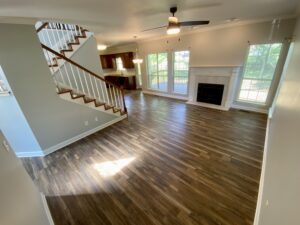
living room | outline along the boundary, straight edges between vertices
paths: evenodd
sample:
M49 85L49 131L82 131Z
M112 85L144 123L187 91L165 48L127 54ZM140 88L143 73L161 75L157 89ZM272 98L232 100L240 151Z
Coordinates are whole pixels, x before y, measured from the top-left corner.
M65 224L131 224L160 225L180 224L269 225L298 224L299 218L298 210L300 184L299 169L299 99L300 5L296 0L253 1L249 2L227 1L131 1L124 2L120 0L91 2L82 1L58 3L26 1L26 5L17 1L1 3L0 18L1 39L0 46L0 162L0 224L14 225Z

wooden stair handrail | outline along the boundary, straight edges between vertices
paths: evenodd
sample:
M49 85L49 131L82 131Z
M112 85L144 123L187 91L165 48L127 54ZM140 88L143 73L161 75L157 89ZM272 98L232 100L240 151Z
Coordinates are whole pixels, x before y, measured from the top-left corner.
M78 67L86 72L99 79L112 86L113 86L121 91L122 91L123 88L118 86L114 84L109 81L105 80L105 79L98 75L86 68L73 61L61 54L55 51L47 46L43 44L41 44L43 49L45 49L50 52L59 57L64 59L66 61Z
M46 22L42 24L36 31L38 33L49 25L49 22ZM83 28L77 25L76 26L76 27L78 30L81 29L81 31L85 31L85 32L89 30L85 29L83 29ZM69 31L69 30L63 27L62 27L58 29L61 30Z
M36 30L38 34L38 32L39 32L46 27L46 26L50 23L46 22L44 23Z

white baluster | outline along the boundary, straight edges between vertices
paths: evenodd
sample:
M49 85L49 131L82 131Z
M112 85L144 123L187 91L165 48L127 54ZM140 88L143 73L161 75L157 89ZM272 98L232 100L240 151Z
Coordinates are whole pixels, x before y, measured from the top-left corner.
M100 99L99 89L98 89L96 77L94 75L94 79L97 92L98 96L98 99Z
M48 59L47 60L47 64L49 59L50 61L50 70L53 76L54 73L52 65L52 62L49 55L48 51L44 50L44 52L46 52L47 57ZM49 67L49 64L48 65ZM45 53L44 53L44 54L45 54Z
M122 93L121 89L117 89L118 93L119 104L120 106L121 111L123 111L123 104L122 97Z
M72 27L72 36L73 42L75 42L76 30L75 25L71 25Z
M58 70L60 74L63 84L66 85L66 83L63 75L61 71L61 67L58 67Z
M79 67L76 67L77 71L77 74L79 78L82 89L81 91L84 93L85 93L85 91L82 81L79 69L77 68Z
M117 107L115 95L114 86L112 86L111 89L113 101L113 106L116 108Z
M111 106L114 106L113 96L111 88L113 86L109 84L108 91L110 95L110 98Z
M53 31L56 31L53 33L55 33L57 38L55 39L57 39L56 44L58 51L59 53L62 48L63 50L63 47L61 45L61 39L59 34L60 32L60 30L58 30L57 26L53 25Z
M73 87L71 81L69 77L68 70L67 72L66 66L67 62L65 62L65 64L63 66L64 69L69 83L69 86L72 88Z
M72 64L69 64L69 66L71 70L73 77L73 78L75 82L76 90L79 90L78 87L77 81L72 67Z
M50 38L48 29L45 29L48 41L49 41L50 46L47 46L52 48L53 44L51 38Z
M57 38L56 38L54 33L56 33L53 28L53 24L50 25L51 31L49 31L53 39L53 43L54 42L51 47L53 49L59 52L59 49L57 45L58 41Z
M107 100L107 104L111 105L109 97L108 88L109 88L109 84L108 83L106 87L106 83L104 83L104 88L105 92L104 90Z
M105 82L101 81L100 80L100 84L103 100L102 98L103 102L109 103L108 102L106 98L106 95L104 94L104 88L107 89L106 88L105 84L106 86ZM104 87L103 89L103 84L104 86Z
M42 40L42 43L45 45L47 45L45 37L45 33L44 29L40 31L40 35Z
M87 80L85 71L81 70L83 71L83 74L85 82L88 92L89 96L91 96L89 86Z
M89 78L92 90L93 96L93 98L96 96L95 93L92 80L92 76L93 75L89 74Z
M68 42L65 36L64 30L61 30L62 36L65 42L65 49L68 49Z
M83 36L82 33L81 27L79 26L78 25L79 36Z

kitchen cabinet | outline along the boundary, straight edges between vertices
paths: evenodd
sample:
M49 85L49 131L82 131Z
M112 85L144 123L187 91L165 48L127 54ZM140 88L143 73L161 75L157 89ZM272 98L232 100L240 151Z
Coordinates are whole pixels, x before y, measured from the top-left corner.
M134 66L132 59L133 61L133 52L126 52L128 53L123 53L119 54L119 57L121 57L123 63L123 67L127 69L131 69L135 67Z
M113 55L100 55L100 59L101 63L103 69L113 69L114 67L114 61L113 63L114 58Z
M115 60L119 57L121 58L123 65L124 68L127 69L133 69L135 68L134 65L133 61L132 61L134 57L134 53L132 52L125 52L123 53L112 54L106 55L100 55L100 59L101 63L103 69L117 69L115 68L114 68L116 64Z

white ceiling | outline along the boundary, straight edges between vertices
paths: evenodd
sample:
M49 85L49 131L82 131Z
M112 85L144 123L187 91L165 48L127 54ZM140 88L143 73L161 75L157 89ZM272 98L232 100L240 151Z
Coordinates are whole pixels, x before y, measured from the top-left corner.
M16 21L14 17L18 17L18 21L33 19L47 20L49 19L80 24L84 26L95 33L99 43L114 45L134 41L133 36L137 35L139 39L165 34L165 30L163 29L156 31L141 33L142 30L154 27L166 25L169 14L169 7L178 5L178 12L176 15L180 21L208 19L211 20L211 26L223 24L225 20L235 17L242 21L253 20L257 20L267 18L275 18L295 15L299 4L299 0L47 0L0 0L0 21Z

